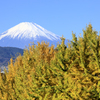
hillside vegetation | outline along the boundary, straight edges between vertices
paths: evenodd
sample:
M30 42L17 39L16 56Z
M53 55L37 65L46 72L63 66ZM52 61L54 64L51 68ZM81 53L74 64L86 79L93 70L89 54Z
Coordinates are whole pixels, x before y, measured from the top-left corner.
M40 43L36 46L33 45L28 48L24 50L23 56L19 55L14 62L12 58L10 60L8 67L9 69L7 73L5 69L5 74L0 75L0 100L99 100L100 98L100 46L100 35L98 36L97 37L97 32L92 29L92 25L90 23L86 29L87 30L83 30L83 39L81 36L77 41L77 37L72 32L73 38L72 43L67 45L69 46L67 47L64 42L65 40L62 36L61 39L61 44L57 45L57 47L55 51L53 44L50 48L45 42Z
M12 56L15 60L16 56L18 56L20 52L21 55L23 55L23 49L12 47L0 47L0 67L3 66L7 66L9 61L10 61L10 59Z

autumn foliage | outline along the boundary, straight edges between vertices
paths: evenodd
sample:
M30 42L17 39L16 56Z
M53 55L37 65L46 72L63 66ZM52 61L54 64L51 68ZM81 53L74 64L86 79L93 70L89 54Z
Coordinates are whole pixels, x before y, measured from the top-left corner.
M97 36L97 32L92 29L92 25L90 23L86 29L87 30L83 30L83 38L81 37L80 36L78 41L76 37L72 32L73 38L73 39L69 45L68 43L68 47L64 44L65 38L61 37L61 44L57 45L57 47L55 51L53 44L50 48L48 43L43 42L40 44L39 42L37 46L34 45L30 46L24 50L24 52L23 56L20 55L13 61L12 57L8 66L8 73L5 69L5 74L0 73L0 100L96 100L100 99L100 51L99 53L100 47L100 36ZM72 49L71 47L72 44Z

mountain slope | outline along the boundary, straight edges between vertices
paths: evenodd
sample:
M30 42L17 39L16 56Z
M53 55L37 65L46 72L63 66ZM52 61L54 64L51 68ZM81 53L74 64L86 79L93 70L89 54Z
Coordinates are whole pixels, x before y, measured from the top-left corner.
M30 42L34 42L37 46L37 42L40 42L41 44L42 41L49 42L49 46L52 46L50 45L54 44L56 48L58 42L61 41L60 36L56 35L53 33L45 29L39 25L35 23L25 22L23 22L9 29L1 34L0 35L0 46L7 47L16 47L24 49L26 45L27 46L27 48L30 43Z
M23 49L16 48L14 47L0 47L0 66L5 65L3 66L7 66L9 61L11 57L12 57L16 58L14 57L18 56L19 52L22 56L23 54Z

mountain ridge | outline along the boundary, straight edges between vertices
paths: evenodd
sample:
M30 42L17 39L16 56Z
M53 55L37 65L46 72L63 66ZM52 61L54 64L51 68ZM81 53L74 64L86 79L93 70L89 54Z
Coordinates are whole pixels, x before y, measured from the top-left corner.
M37 42L40 42L41 44L42 41L49 42L49 46L53 45L52 44L56 47L58 42L59 42L61 41L60 36L57 35L45 29L41 26L35 23L27 22L24 22L20 23L17 25L9 29L1 34L0 35L0 46L5 47L15 47L23 49L26 47L24 46L29 47L27 46L31 43L29 42L35 42L33 43L37 45ZM68 42L67 39L66 42Z
M20 38L36 38L36 36L44 36L51 40L53 40L51 38L46 35L52 36L53 39L56 39L54 38L58 39L57 36L59 37L60 36L56 35L53 33L45 29L39 25L35 24L37 23L25 22L21 22L23 23L20 23L17 25L9 29L1 34L0 39L0 41L3 37L8 36L12 36L10 37L14 39L15 37Z
M12 56L15 60L15 57L19 55L19 52L22 56L23 54L23 49L18 48L14 47L1 47L0 45L0 66L7 66L9 61L10 61L10 59Z

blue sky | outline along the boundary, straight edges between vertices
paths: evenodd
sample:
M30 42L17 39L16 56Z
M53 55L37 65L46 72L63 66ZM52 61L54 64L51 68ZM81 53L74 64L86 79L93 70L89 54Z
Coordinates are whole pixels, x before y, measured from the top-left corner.
M100 0L0 0L0 33L1 33L18 24L22 22L33 22L38 24L48 30L60 36L62 36L62 35L67 39L72 40L72 30L74 34L75 32L77 37L78 37L81 32L82 36L83 38L83 34L82 29L86 29L86 24L87 26L90 22L92 25L94 30L98 31L98 35L99 35L100 27Z

